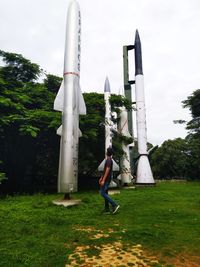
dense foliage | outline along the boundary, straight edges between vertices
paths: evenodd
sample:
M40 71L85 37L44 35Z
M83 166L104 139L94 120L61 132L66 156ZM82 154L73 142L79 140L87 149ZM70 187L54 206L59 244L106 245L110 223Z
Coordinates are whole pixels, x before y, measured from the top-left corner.
M157 149L152 156L152 161L151 159L153 170L153 174L154 172L155 177L166 178L170 179L173 178L186 178L187 176L187 171L189 166L187 151L187 144L186 140L179 138L172 140L168 140L163 143L162 146Z
M55 134L55 130L60 122L60 117L58 113L52 111L52 107L55 95L45 84L38 83L37 80L41 74L41 70L37 64L32 63L20 55L1 51L1 55L6 65L0 68L0 111L1 115L0 120L0 155L2 162L1 167L2 171L8 179L2 184L8 190L12 192L36 189L47 184L55 183L55 179L57 172L55 166L58 162L59 139ZM47 75L46 81L49 80Z
M190 112L191 110L192 119L187 124L187 128L190 132L195 134L196 137L200 137L200 89L199 89L195 91L194 91L192 95L188 97L184 102L183 100L183 107L185 108L189 108Z

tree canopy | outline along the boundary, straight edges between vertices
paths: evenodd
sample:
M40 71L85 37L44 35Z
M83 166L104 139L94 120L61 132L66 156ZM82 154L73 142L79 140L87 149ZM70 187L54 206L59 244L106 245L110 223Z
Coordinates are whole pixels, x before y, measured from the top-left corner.
M57 162L57 158L53 155L58 152L58 145L59 147L58 137L53 134L60 121L59 113L53 112L52 107L55 96L48 88L45 84L36 82L41 72L40 67L36 64L31 62L20 55L1 51L1 55L6 66L1 66L0 71L0 110L1 114L0 123L0 150L3 171L8 179L4 184L12 191L21 191L26 190L26 187L37 187L38 180L45 184L44 172L46 178L48 174L50 179L57 173L54 162Z
M193 133L197 133L195 134L200 135L200 89L199 89L195 91L194 91L191 96L190 96L185 100L182 103L184 108L189 108L190 112L191 110L192 119L187 124L187 129L191 131Z

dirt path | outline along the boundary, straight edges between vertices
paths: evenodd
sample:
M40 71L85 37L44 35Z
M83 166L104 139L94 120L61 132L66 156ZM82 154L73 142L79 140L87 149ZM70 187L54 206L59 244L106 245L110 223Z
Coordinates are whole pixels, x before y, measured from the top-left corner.
M73 253L69 257L70 264L68 264L64 267L113 267L120 266L118 267L133 266L143 267L154 266L160 266L156 257L151 256L147 256L143 250L140 244L129 247L124 247L120 239L118 242L108 243L101 246L101 247L93 245L89 246L77 246ZM114 231L110 228L107 233L103 233L102 231L91 228L77 228L74 230L79 231L86 232L89 238L94 241L96 239L104 238L108 238Z
M144 254L140 245L133 246L127 250L125 250L120 242L116 242L112 244L107 244L102 246L101 249L96 247L100 252L98 256L90 256L86 253L90 247L85 247L81 246L77 247L73 254L70 255L69 260L71 261L70 265L66 265L66 267L78 266L83 267L101 267L99 266L109 267L113 266L114 267L118 266L122 267L127 266L139 266L144 267L151 266L155 266L159 263L155 257L148 257Z
M76 231L85 232L87 238L91 240L91 245L85 246L77 246L72 253L68 258L69 263L64 266L67 267L124 267L128 266L145 267L200 267L200 256L191 256L187 254L180 254L173 257L164 257L161 255L157 255L151 256L148 252L144 250L140 244L129 246L131 245L125 245L120 241L120 236L118 241L112 243L108 242L100 246L95 245L95 240L103 238L106 242L106 238L111 237L114 230L110 228L106 233L100 230L98 230L92 227L83 227L77 226L73 228ZM122 231L125 232L126 228Z

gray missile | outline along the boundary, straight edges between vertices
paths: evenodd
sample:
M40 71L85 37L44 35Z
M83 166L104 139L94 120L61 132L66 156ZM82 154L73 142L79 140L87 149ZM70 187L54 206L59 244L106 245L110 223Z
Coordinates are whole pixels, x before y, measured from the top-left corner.
M145 104L144 89L144 79L142 65L142 55L141 44L139 34L137 29L136 31L135 38L135 42L134 46L135 50L135 84L136 106L136 119L137 129L138 149L139 157L137 169L136 184L144 185L148 185L155 184L148 157L147 144L147 139L146 116Z
M117 178L120 180L121 180L122 185L126 185L130 184L133 178L133 177L131 174L130 158L130 154L129 149L130 145L133 146L131 145L133 144L128 145L124 142L122 142L122 149L124 153L122 157L120 159L120 174ZM128 114L127 110L124 106L120 108L119 107L120 111L118 126L118 133L128 138L131 138L128 127ZM120 93L124 98L124 92L120 92Z
M105 110L105 154L106 152L108 147L112 147L112 128L111 130L112 125L111 116L111 108L109 100L111 94L110 85L108 78L107 76L105 81L104 88L104 92Z
M66 29L64 61L63 81L54 102L54 109L62 112L62 125L57 129L57 134L61 136L60 147L59 169L58 180L58 192L67 193L77 192L78 163L78 150L79 138L81 135L79 128L79 114L86 114L86 108L82 93L81 92L79 81L80 73L80 61L81 23L81 18L79 5L77 1L73 0L70 4L68 9Z

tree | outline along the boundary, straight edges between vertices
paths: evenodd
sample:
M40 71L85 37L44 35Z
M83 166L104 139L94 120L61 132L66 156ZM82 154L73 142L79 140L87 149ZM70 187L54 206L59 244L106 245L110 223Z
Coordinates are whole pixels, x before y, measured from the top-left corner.
M151 162L153 172L155 176L155 177L172 179L170 178L187 178L188 176L188 169L190 164L188 160L189 160L189 149L187 141L185 139L177 138L173 140L168 140L163 143L152 155Z
M9 191L23 191L30 187L34 188L42 184L48 184L47 179L51 180L51 177L57 178L57 168L55 168L55 163L57 158L54 157L55 152L58 153L59 139L55 134L56 129L60 123L60 116L52 110L55 94L49 91L45 85L37 83L36 80L41 72L40 68L37 64L33 63L19 55L1 51L1 55L6 64L0 68L0 110L1 114L0 123L0 151L3 169L9 180L3 183Z
M188 144L188 170L187 168L188 177L191 179L200 180L200 139L198 135L194 134L190 134L185 138Z
M200 89L199 89L195 91L194 91L191 96L190 96L185 100L182 102L184 108L189 108L190 112L191 110L192 119L187 124L187 129L194 133L198 135L200 135Z
M191 112L192 118L193 119L188 122L187 121L186 129L190 130L189 131L189 135L186 138L187 141L189 146L190 164L189 173L189 177L193 179L200 179L200 89L196 89L188 98L182 102L184 108L188 108Z
M103 120L105 110L104 107L104 99L102 94L92 93L84 93L84 99L86 104L87 114L83 116L80 116L80 128L83 135L79 140L80 141L79 158L79 173L90 175L96 170L101 161L104 154L104 147L103 143L104 137L103 138L104 133L101 124Z
M57 93L60 87L62 80L62 78L51 74L46 74L46 78L44 79L44 83L45 87L49 90L48 91L55 93Z
M1 56L6 65L2 68L1 69L1 77L6 81L13 85L15 85L21 83L31 82L37 80L37 79L40 75L42 71L38 65L34 63L32 63L21 55L19 54L11 53L0 50L0 58Z

